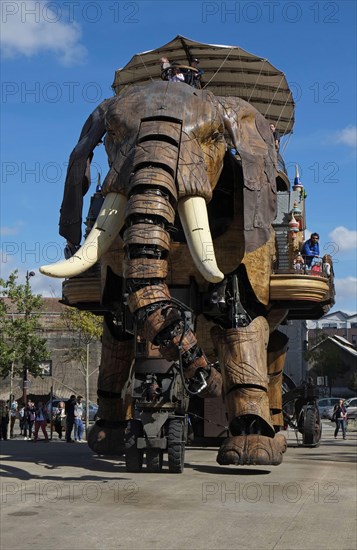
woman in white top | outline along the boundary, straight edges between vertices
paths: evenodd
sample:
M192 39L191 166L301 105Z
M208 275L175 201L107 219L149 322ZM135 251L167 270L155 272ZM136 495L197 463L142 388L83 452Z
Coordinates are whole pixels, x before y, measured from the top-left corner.
M172 76L168 79L172 82L184 82L185 80L183 73L182 73L178 67L172 69Z

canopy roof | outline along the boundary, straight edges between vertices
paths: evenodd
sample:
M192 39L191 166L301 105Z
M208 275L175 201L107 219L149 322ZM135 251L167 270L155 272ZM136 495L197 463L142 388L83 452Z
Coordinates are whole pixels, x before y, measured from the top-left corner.
M215 45L200 43L179 35L170 42L156 49L134 55L128 64L116 71L113 86L115 93L119 93L129 85L146 83L161 78L160 59L163 55L168 58L170 62L177 62L183 65L190 65L191 59L195 57L199 59L199 68L205 72L201 78L202 88L207 89L217 96L232 97L240 97L252 104L263 116L276 123L277 130L283 135L292 132L294 121L294 102L285 75L271 64L267 59L263 59L235 46Z

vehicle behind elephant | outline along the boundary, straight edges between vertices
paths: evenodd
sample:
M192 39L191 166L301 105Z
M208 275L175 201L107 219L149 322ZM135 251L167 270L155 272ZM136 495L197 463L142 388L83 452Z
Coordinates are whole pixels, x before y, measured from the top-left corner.
M288 426L294 429L297 437L298 433L302 434L302 445L308 447L315 447L319 445L322 431L322 426L318 403L319 394L318 387L308 382L305 382L298 386L287 388L288 390L283 395L283 406L284 418Z

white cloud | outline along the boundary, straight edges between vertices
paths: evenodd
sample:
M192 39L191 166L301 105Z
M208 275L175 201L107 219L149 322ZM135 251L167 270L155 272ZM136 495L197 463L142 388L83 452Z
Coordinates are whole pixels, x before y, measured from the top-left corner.
M62 280L56 279L51 278L43 275L36 270L36 276L31 278L31 286L33 294L39 294L44 297L55 297L62 298Z
M17 221L13 226L6 226L0 227L0 235L3 236L7 236L14 235L18 234L21 230L24 224L25 223L21 221Z
M15 259L11 256L9 257L3 249L0 249L0 277L3 279L7 279L11 272L15 270L17 268L13 266L14 260Z
M49 51L54 53L62 64L68 66L83 62L87 52L86 48L80 43L81 33L80 27L76 23L61 21L64 13L53 10L54 4L48 6L46 2L28 0L21 2L8 2L12 10L3 13L2 30L0 39L4 57L11 57L22 56L31 57L39 53Z
M38 294L44 297L62 297L62 279L55 279L42 275L37 268L31 269L31 264L28 268L36 274L30 278L31 289L34 294ZM0 273L0 277L5 280L9 279L10 274L17 270L17 277L18 275L17 284L25 284L26 274L26 270L18 266L18 261L13 257L10 258L0 251L1 268Z
M346 312L356 313L357 309L357 278L351 276L346 278L338 279L335 278L334 282L336 294L336 305L334 306L334 310L339 309Z
M347 146L356 147L357 143L357 130L356 126L349 125L336 133L336 139L337 143L341 143L347 145Z
M357 231L350 230L343 226L338 226L329 233L329 236L332 240L338 247L338 250L342 251L353 250L357 248Z

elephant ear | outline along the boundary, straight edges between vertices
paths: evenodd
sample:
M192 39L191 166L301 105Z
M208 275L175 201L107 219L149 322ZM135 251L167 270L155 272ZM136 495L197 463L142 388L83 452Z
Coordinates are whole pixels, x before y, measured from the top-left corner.
M69 241L75 244L79 244L81 240L82 210L83 206L83 197L88 190L90 183L90 163L93 156L93 151L105 134L105 116L109 106L117 99L114 97L103 101L91 114L86 121L83 127L77 144L71 153L67 170L63 199L60 212L59 233Z
M245 251L247 253L253 252L269 241L272 229L272 224L276 214L276 177L277 157L272 133L268 122L252 105L240 98L222 97L217 97L218 105L224 120L225 128L241 158L244 181L243 196Z

